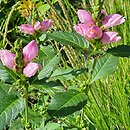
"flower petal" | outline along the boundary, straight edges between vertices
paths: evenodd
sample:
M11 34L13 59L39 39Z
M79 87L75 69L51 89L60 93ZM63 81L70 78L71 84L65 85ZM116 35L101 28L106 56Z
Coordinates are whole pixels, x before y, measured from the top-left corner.
M91 29L90 27L86 34L89 39L97 39L102 37L102 31L99 27L94 25L93 27L92 25Z
M15 56L16 55L6 50L0 50L0 58L4 66L5 66L10 69L15 69L16 66L14 60Z
M88 31L90 27L89 27L85 24L80 24L76 25L73 27L77 33L78 33L85 37L87 32L88 32Z
M38 21L37 21L34 26L34 28L36 31L40 29L41 29L41 23Z
M32 25L26 24L22 24L22 25L18 27L22 33L23 31L24 33L33 35L35 32L35 31Z
M32 59L36 57L38 54L38 46L35 40L33 40L27 44L23 49L23 51L24 59L25 63L32 61Z
M110 31L108 32L104 32L102 37L100 41L104 44L109 44L110 43L117 42L122 39L121 38L121 37L116 35L118 35L118 33L116 32Z
M47 30L52 26L54 22L51 20L45 20L47 21L42 21L41 24L41 31L43 32Z
M82 9L78 10L77 15L78 13L78 17L81 23L86 24L88 26L90 26L94 25L94 19L93 21L92 16L85 10L80 10Z
M40 67L41 67L39 64L30 62L31 63L26 64L28 65L23 69L23 74L27 77L31 77L35 75Z
M103 24L105 29L107 28L111 28L110 27L118 25L124 22L125 22L125 18L123 17L119 14L113 14L106 16L104 20L102 21L102 25Z

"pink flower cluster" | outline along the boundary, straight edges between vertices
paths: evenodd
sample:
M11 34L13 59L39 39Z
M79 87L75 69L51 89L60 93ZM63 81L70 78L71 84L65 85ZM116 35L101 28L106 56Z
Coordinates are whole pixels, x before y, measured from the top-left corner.
M43 32L49 29L49 26L50 28L53 24L53 21L51 20L45 20L47 21L43 21L41 22L37 21L34 26L33 26L29 24L23 24L20 26L19 27L20 31L25 33L28 34L32 35L36 32L35 31L41 30L39 31Z
M122 37L118 36L118 33L113 31L105 31L105 29L118 25L124 22L125 22L124 16L123 18L120 14L111 14L106 16L105 15L103 20L102 22L102 26L100 27L96 25L96 21L94 21L91 15L85 10L78 10L78 17L81 23L77 25L74 26L75 31L85 37L87 40L94 39L100 39L100 43L101 41L104 45L105 44L116 42L120 40L121 38ZM104 10L102 13L104 14Z
M23 53L25 66L23 70L23 74L27 77L30 77L35 75L38 70L41 66L38 64L37 63L33 63L32 61L38 54L38 48L37 44L35 40L33 40L27 44L23 49ZM16 55L12 53L7 50L0 50L0 58L4 66L5 66L10 69L16 69L15 59L14 61L14 59Z

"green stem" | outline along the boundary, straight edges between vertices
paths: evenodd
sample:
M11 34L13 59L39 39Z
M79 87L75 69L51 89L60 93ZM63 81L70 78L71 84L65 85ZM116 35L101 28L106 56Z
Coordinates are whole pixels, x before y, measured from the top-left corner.
M24 92L25 96L24 98L26 99L24 99L25 101L25 129L28 130L28 86L29 85L25 86L25 94Z
M87 8L86 0L82 0L83 5L84 9L88 9Z
M8 27L10 19L13 13L17 6L18 6L19 2L16 3L16 4L12 6L12 9L9 14L6 21L5 31L3 37L3 42L2 47L6 48L4 47L6 47L5 43L8 31ZM11 43L10 45L12 46Z
M69 15L65 7L63 0L60 0L58 1L61 7L67 21L69 26L69 30L72 31L72 27L69 17Z
M50 0L46 0L46 1L51 8L53 12L57 18L59 22L60 23L59 24L62 28L62 29L66 29L65 28L63 24L60 24L61 23L63 23L64 19L63 21L63 17L60 16L62 15L60 15L52 4Z

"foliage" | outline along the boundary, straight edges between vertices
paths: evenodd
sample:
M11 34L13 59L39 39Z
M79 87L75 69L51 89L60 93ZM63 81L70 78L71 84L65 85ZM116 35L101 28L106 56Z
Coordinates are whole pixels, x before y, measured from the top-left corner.
M129 80L130 82L129 73L130 69L129 64L130 49L129 42L130 36L127 34L130 28L129 23L130 14L128 12L130 11L129 6L130 2L122 0L116 1L111 1L109 0L105 2L97 0L89 1L81 0L83 1L71 0L48 0L44 1L36 0L23 0L19 1L15 0L10 1L2 0L0 2L0 48L8 50L16 55L15 63L17 63L16 69L12 70L8 68L0 61L0 129L17 130L31 129L36 130L80 130L78 129L91 130L95 129L102 130L120 130L124 129L128 130L130 127L129 109L130 111L129 100L130 93L129 88ZM78 21L76 10L80 9L87 9L98 22L93 24L101 25L100 13L101 9L106 10L106 14L111 14L118 13L122 15L126 18L126 22L119 26L113 28L114 32L116 30L122 38L121 42L105 45L101 44L99 39L87 39L74 31L73 27ZM24 56L22 53L22 48L31 40L36 40L39 50L37 57L30 62L35 61L40 64L39 71L34 75L30 77L26 77L23 73L23 69L28 64L23 65L24 60ZM32 35L21 33L18 28L21 24L25 23L34 26L37 21L43 21L47 19L52 19L54 22L53 26L47 30L43 32L40 30L35 30L35 33ZM33 66L30 70L33 70Z

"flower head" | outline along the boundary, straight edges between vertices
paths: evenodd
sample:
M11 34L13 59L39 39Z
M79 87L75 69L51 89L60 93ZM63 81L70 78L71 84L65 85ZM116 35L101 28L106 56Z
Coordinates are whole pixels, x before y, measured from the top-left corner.
M23 51L24 59L25 63L33 61L31 60L34 59L38 54L38 48L37 44L35 40L33 40L27 44L23 49Z
M32 59L36 57L38 53L38 47L35 41L36 40L33 40L27 44L23 49L24 61L25 63L23 67L24 67L23 72L23 73L26 77L30 77L35 75L38 70L41 66L40 65L36 63L32 63ZM5 66L10 69L14 69L16 68L15 59L14 61L15 56L16 55L12 53L7 50L0 50L0 58L4 66Z
M47 30L52 26L54 22L51 20L45 20L47 21L42 21L41 24L41 28L40 28L42 32L43 32Z
M125 22L124 16L123 18L120 14L110 14L112 15L105 16L104 20L102 21L102 25L103 24L105 29L107 28L111 28L110 27L118 25L124 22Z
M7 50L0 50L0 58L4 66L5 66L10 69L15 69L16 66L14 60L15 56L16 55L12 53Z
M92 16L90 15L90 13L85 10L82 10L80 9L80 10L79 9L77 13L78 13L78 17L81 23L77 25L74 25L74 28L77 33L81 34L82 36L84 36L87 40L91 40L91 39L100 39L100 40L103 44L108 44L108 43L116 42L119 41L122 38L120 36L117 36L119 34L115 32L109 31L107 33L106 30L102 30L102 28L101 28L103 24L103 27L106 29L113 26L115 26L120 24L123 23L125 20L124 17L121 16L120 14L111 14L111 15L106 16L106 14L104 10L101 10L101 14L103 14L103 21L101 22L102 19L96 22L96 21L93 20ZM100 25L100 26L97 26L97 25ZM101 22L100 24L98 23ZM102 23L102 25L100 25Z
M26 64L28 65L23 69L23 74L27 77L31 77L35 75L38 70L41 66L39 64L30 62L31 63Z
M21 24L23 25L19 26L20 31L26 33L27 34L31 34L32 36L35 32L35 31L32 25L26 24Z
M90 26L94 25L94 21L92 17L89 13L90 12L85 11L87 10L80 10L82 9L78 10L77 15L78 13L78 17L81 23L88 25L86 26Z
M112 43L115 42L119 42L117 41L121 40L121 37L116 35L118 35L118 33L117 32L109 31L108 32L104 32L102 38L99 40L104 44Z
M29 24L22 24L22 25L17 28L19 28L21 32L23 32L27 34L33 35L35 32L36 31L41 30L39 31L43 32L47 30L52 26L54 22L51 20L45 20L47 21L43 21L41 22L37 21L34 26L33 26Z

